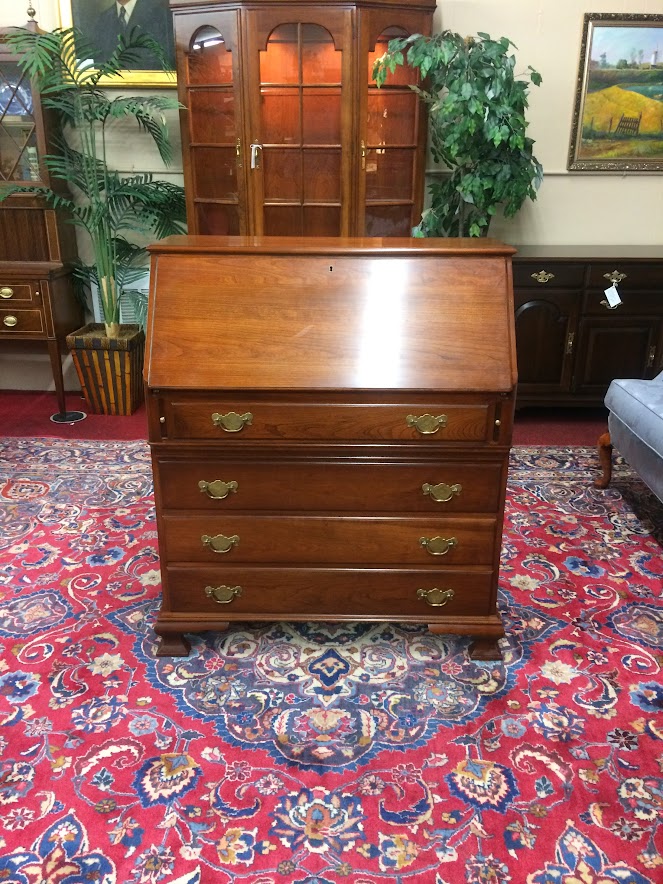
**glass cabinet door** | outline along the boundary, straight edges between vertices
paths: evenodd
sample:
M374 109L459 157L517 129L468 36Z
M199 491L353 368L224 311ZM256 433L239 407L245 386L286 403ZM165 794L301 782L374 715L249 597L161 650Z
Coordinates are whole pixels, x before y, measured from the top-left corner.
M417 173L420 165L420 147L422 134L420 98L410 89L410 84L417 83L417 73L405 65L397 67L395 73L389 75L385 84L379 89L372 78L373 63L386 52L389 39L406 36L410 33L399 27L389 27L382 32L368 54L368 88L364 131L360 146L364 220L362 233L368 236L410 236L412 227L420 220L420 209L415 205L421 189L421 180Z
M234 17L229 21L227 16L218 15L204 21L201 17L188 20L189 34L178 33L178 43L184 43L184 84L180 84L180 96L187 109L186 130L182 132L185 160L190 166L184 171L187 178L187 199L190 230L203 234L236 235L245 232L244 215L244 192L243 145L241 136L240 103L236 72L238 63L233 49Z
M251 164L250 179L254 194L256 232L266 235L301 236L337 236L347 232L349 192L345 156L350 141L344 130L342 109L344 70L343 50L338 48L331 32L320 24L300 22L279 24L271 31L264 47L259 49L259 74L257 110L252 125Z
M0 181L28 183L42 181L40 166L36 126L33 110L33 98L29 80L24 76L17 65L11 62L4 62L0 68Z

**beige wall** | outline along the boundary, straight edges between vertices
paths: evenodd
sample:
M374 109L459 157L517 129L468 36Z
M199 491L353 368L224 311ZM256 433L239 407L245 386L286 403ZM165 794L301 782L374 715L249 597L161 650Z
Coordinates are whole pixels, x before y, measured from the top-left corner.
M467 35L486 30L493 37L507 36L516 44L519 66L524 72L530 64L543 75L543 86L530 89L530 133L536 142L535 153L544 166L544 181L536 203L528 203L514 220L496 219L490 233L516 244L650 244L663 246L663 174L568 173L566 167L584 12L630 12L663 14L663 0L602 0L598 3L579 0L439 0L435 21L435 29L447 28ZM134 128L117 135L116 166L124 170L152 168L164 175L158 156ZM48 365L42 365L39 381L23 362L16 372L14 359L0 354L0 387L36 388L48 385ZM45 30L60 25L60 0L34 0L38 21ZM0 0L0 26L24 24L27 16L21 3ZM177 120L173 115L172 126L176 151L179 155ZM180 160L166 175L180 181Z

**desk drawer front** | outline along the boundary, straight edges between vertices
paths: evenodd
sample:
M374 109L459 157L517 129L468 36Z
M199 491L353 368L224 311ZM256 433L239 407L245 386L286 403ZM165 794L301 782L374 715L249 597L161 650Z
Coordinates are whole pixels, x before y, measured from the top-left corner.
M493 561L495 530L495 519L486 517L416 518L368 518L312 516L257 516L234 514L227 517L210 516L164 516L163 521L165 543L168 561L209 563L222 560L231 564L245 562L310 564L394 563L443 566L449 564L491 565Z
M623 292L639 289L658 291L659 295L663 292L663 261L630 263L617 259L609 262L592 263L590 268L589 287L603 290L609 287L615 278L618 289Z
M19 336L24 333L35 334L41 334L45 333L42 310L37 309L0 309L0 333L6 336L13 335Z
M187 568L170 567L166 574L168 610L173 612L211 614L237 619L251 616L284 619L291 615L310 614L313 619L332 620L340 615L370 616L374 618L388 618L400 615L420 617L422 621L437 616L479 616L491 613L490 601L492 592L493 572L488 570L465 571L458 569L445 570L316 568ZM224 601L218 603L214 598L214 588ZM239 593L230 591L241 586Z
M514 260L513 269L514 287L519 288L525 287L529 288L533 287L541 290L553 288L581 288L584 282L585 265L581 263L558 263L544 260L526 263Z
M197 509L223 513L246 510L297 511L420 512L441 515L451 512L491 513L497 511L501 492L502 465L498 463L477 463L442 461L416 465L391 463L372 464L345 462L254 462L207 460L179 462L163 458L157 465L162 506L167 509Z
M33 288L30 284L20 283L16 283L12 281L3 281L0 277L0 307L4 307L11 308L13 304L17 303L23 306L30 303L34 300L34 293Z
M169 404L166 414L166 432L171 439L213 439L228 444L241 444L243 440L358 441L385 442L393 441L476 442L489 440L489 408L487 404L465 405L451 405L440 402L423 405L379 405L268 403L254 403L248 399L199 402L174 401ZM225 417L231 429L224 429L219 425Z

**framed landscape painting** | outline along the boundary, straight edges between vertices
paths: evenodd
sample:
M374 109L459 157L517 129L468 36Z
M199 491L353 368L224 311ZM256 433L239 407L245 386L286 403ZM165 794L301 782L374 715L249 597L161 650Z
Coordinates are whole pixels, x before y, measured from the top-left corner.
M568 164L570 171L597 171L650 172L663 170L663 14L585 13Z
M59 0L61 27L76 27L92 48L92 61L98 64L106 60L115 48L122 26L118 17L118 9L128 4L128 0L104 0ZM172 19L168 0L135 0L126 7L130 10L126 29L136 28L150 35L159 43L170 66L174 68L175 58ZM146 50L141 50L131 68L122 72L122 83L138 87L176 87L176 79L174 71L163 70L158 59ZM117 86L119 81L113 80L112 85Z

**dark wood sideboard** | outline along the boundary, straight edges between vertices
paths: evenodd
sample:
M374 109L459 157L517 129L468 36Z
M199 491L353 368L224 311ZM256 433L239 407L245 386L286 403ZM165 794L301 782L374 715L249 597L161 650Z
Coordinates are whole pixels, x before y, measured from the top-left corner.
M518 407L530 405L601 405L612 378L650 378L663 369L663 247L607 246L520 246L513 260L515 315L518 362ZM616 279L622 303L613 309L609 307L604 291Z
M435 632L474 636L473 655L495 659L503 629L496 602L505 493L516 381L510 247L494 241L385 239L197 237L173 237L153 245L145 372L163 589L162 607L155 626L162 656L188 654L187 632L225 629L231 621L303 620L424 622Z

